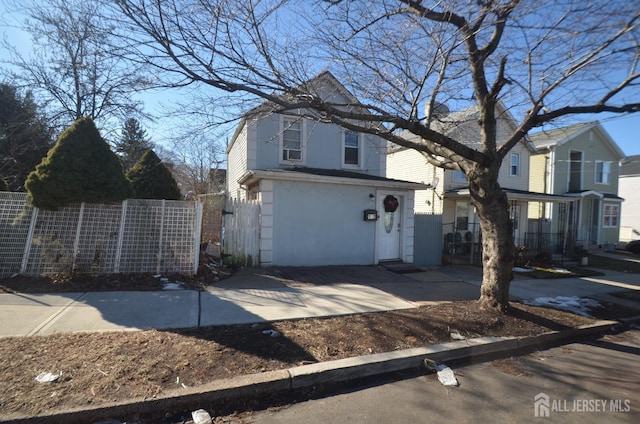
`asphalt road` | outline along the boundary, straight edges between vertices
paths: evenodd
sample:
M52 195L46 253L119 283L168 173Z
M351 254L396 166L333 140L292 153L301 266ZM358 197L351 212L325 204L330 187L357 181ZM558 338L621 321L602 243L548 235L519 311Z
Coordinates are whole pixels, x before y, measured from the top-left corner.
M378 385L369 385L331 396L295 404L281 410L256 413L253 417L255 424L294 423L317 424L358 423L526 423L640 423L640 331L634 330L592 341L571 344L519 357L474 364L453 366L460 387L447 387L440 384L434 374L424 375Z

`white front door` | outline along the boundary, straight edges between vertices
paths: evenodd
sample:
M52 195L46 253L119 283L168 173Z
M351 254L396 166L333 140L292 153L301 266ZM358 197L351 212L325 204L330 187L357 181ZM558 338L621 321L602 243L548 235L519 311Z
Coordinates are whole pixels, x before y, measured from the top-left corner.
M379 216L377 232L378 260L381 261L401 259L402 221L403 197L397 194L391 193L381 193L377 196Z

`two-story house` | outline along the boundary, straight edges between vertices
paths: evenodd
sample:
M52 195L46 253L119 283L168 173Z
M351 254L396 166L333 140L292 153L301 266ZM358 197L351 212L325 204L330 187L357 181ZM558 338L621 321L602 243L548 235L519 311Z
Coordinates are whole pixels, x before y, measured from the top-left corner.
M529 136L539 153L531 157L530 188L534 191L565 196L574 200L570 203L546 205L542 210L529 212L535 218L541 217L550 224L550 232L565 233L569 249L572 243L584 249L596 247L613 247L619 240L621 204L623 200L618 194L619 164L624 155L615 142L598 122L588 122L547 131L542 131Z
M481 237L465 174L459 171L444 170L428 163L422 155L414 150L398 147L390 147L387 160L387 176L431 184L432 188L416 191L415 216L415 240L414 263L418 265L429 265L441 262L443 256L448 257L461 252L467 254L465 260L477 263L480 259L479 251ZM535 235L527 234L528 213L530 205L538 209L544 202L561 202L567 200L561 197L529 191L529 157L537 151L532 143L525 137L507 155L501 165L498 182L506 193L510 203L510 212L513 223L515 244L525 246L539 241L531 238ZM439 105L437 119L432 125L445 134L473 148L480 148L479 136L480 130L477 120L477 107L450 113L446 107ZM516 130L515 121L503 104L499 103L496 109L498 147ZM441 216L439 226L433 216ZM434 223L423 225L423 221ZM406 135L415 139L414 135Z
M231 198L257 201L260 206L259 239L259 264L264 265L310 266L315 265L366 265L395 260L413 263L414 190L425 186L410 182L386 178L386 143L377 136L345 130L341 127L311 119L314 114L303 111L272 112L260 106L242 119L227 148L227 191ZM324 72L308 83L322 98L344 104L358 104L354 96L328 72Z

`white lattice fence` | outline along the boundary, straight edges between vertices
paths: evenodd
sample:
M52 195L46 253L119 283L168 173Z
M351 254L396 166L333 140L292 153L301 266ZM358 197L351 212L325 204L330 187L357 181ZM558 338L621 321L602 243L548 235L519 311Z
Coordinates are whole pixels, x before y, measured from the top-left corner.
M231 256L233 263L237 265L248 266L252 266L259 265L260 204L252 201L244 201L229 199L226 204L224 213L223 244L223 251L224 255Z
M29 232L34 213L34 209L26 204L26 194L22 193L0 192L0 276L7 276L19 272L24 259L26 241L29 236Z
M0 192L0 278L17 273L28 275L41 275L62 272L89 273L130 273L161 272L196 273L198 265L202 208L200 203L183 201L145 200L129 200L116 204L93 205L89 204L74 205L54 211L46 211L31 207L26 200L26 194Z

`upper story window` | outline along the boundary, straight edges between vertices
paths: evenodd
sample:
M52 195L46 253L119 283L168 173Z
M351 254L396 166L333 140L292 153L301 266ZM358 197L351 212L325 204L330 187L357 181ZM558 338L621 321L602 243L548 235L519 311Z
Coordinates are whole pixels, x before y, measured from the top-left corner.
M454 170L452 176L452 180L455 182L466 182L466 176L463 172L456 170Z
M348 130L343 131L343 165L349 167L360 167L360 134L356 132Z
M520 172L520 154L518 153L511 153L510 160L510 176L518 176Z
M298 118L293 118L285 117L282 119L281 140L281 150L282 154L281 159L286 162L303 162L303 121Z
M611 162L599 161L595 161L595 183L608 184L610 183Z

